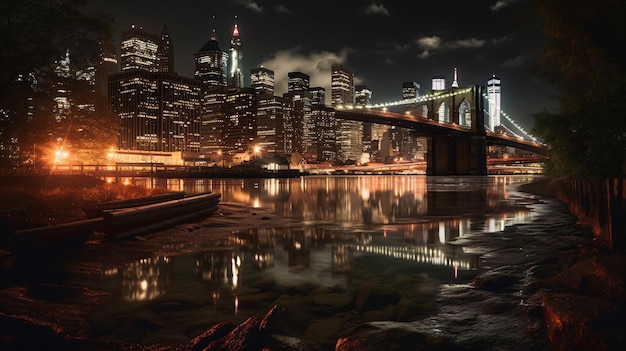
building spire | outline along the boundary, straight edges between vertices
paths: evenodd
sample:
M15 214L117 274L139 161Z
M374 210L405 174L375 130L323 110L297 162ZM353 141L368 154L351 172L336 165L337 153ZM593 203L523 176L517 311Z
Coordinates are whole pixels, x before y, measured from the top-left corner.
M211 36L211 40L215 41L216 39L216 31L215 26L216 18L214 14L212 17L213 25L213 27Z
M452 85L453 88L457 88L459 87L458 80L457 69L455 66L454 71L454 77Z
M237 17L235 14L235 22L233 32L233 36L239 36L239 32L237 22Z

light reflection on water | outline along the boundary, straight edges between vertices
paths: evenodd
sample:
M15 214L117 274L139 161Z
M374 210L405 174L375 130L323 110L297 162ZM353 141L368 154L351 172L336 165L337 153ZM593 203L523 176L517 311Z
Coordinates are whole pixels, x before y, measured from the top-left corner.
M364 285L386 286L401 292L401 299L423 305L426 298L431 299L438 284L469 282L480 262L478 256L466 252L462 246L449 244L455 240L479 232L493 233L515 224L527 223L532 220L532 212L516 204L520 200L508 195L507 186L516 182L529 182L532 177L491 177L355 176L351 177L307 177L299 179L193 180L168 180L166 185L171 190L199 193L210 191L221 193L223 202L237 202L273 210L282 215L305 220L303 227L271 228L255 228L242 232L234 232L227 240L196 254L145 259L109 272L102 278L109 289L123 297L124 301L146 301L193 300L195 310L199 305L213 307L212 323L240 318L266 311L286 296L310 299L321 290L341 294L353 299ZM389 315L388 320L411 320L415 315ZM403 289L407 283L421 288ZM401 284L398 276L406 276Z
M537 177L532 175L524 176L449 177L404 176L318 176L278 179L157 179L135 178L131 180L136 185L166 189L173 191L184 191L189 194L209 192L220 193L222 202L233 202L245 204L256 208L272 210L283 216L307 221L326 220L344 223L384 224L407 220L414 221L425 216L452 216L487 213L500 207L515 205L510 199L506 189L509 184L528 182Z

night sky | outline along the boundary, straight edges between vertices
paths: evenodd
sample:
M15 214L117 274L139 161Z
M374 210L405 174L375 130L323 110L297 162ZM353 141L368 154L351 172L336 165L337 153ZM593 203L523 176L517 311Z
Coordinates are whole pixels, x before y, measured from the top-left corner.
M221 50L228 50L234 24L238 23L244 56L245 83L248 87L250 68L263 66L275 71L276 96L286 92L287 72L300 71L311 75L311 86L324 86L330 96L330 68L333 63L342 63L355 70L356 84L366 85L373 91L372 102L377 103L401 99L402 82L414 80L420 84L423 91L430 89L432 75L444 75L448 87L452 83L454 68L458 69L459 85L485 85L493 73L502 80L502 110L528 130L534 125L532 115L545 110L554 111L556 92L537 74L533 62L541 52L544 41L541 30L541 20L533 0L481 0L469 1L447 0L425 1L389 0L366 1L362 0L305 1L273 0L180 0L172 1L150 0L87 0L86 12L109 12L116 20L114 32L119 45L120 32L134 24L149 32L160 34L163 24L167 26L174 45L176 73L192 78L194 69L194 55L209 39L214 28Z

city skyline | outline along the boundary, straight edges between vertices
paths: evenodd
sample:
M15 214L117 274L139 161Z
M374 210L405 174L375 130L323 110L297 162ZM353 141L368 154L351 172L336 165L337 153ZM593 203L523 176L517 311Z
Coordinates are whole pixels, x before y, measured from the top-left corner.
M194 61L193 56L215 32L222 49L227 51L234 25L238 25L244 54L243 69L246 86L250 86L250 69L262 66L275 71L277 96L287 91L287 72L298 71L311 75L311 86L323 86L330 90L330 68L333 63L345 64L355 71L355 84L367 86L372 92L372 102L382 102L402 99L402 82L416 81L424 92L430 88L432 75L445 76L447 87L452 84L454 69L457 68L459 85L485 84L494 73L502 80L502 109L528 130L533 126L532 115L546 109L551 111L556 104L554 91L533 73L531 62L540 52L541 40L540 21L531 1L483 1L473 4L453 4L445 1L437 4L408 4L390 1L374 3L351 1L329 5L325 2L313 4L290 4L273 1L216 1L205 4L178 2L177 7L148 5L145 1L126 2L90 0L85 10L89 12L99 11L109 13L115 17L114 38L118 43L121 31L132 25L142 26L147 32L158 32L166 24L174 46L177 74L193 77Z

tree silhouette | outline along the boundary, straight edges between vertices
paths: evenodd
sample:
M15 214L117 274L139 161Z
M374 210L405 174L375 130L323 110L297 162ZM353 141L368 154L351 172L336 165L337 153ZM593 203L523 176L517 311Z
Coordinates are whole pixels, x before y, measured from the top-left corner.
M93 67L97 63L100 43L109 41L112 37L111 17L103 14L87 15L80 10L87 1L81 0L3 0L0 5L0 163L14 163L21 150L32 149L28 145L57 137L55 129L60 126L54 124L54 100L58 91L57 85L61 79L55 70L58 62L69 49L73 67ZM72 95L85 93L81 89L68 90ZM67 81L66 84L75 86L74 82Z
M626 126L624 115L626 108L626 52L622 49L626 44L626 21L622 18L626 11L626 3L618 0L600 0L592 2L580 0L569 1L566 5L557 0L539 0L539 7L543 21L543 28L549 42L541 61L544 74L562 91L557 114L543 113L536 116L536 125L534 132L550 146L552 153L546 172L557 178L573 177L585 179L614 177L622 175L626 169Z

